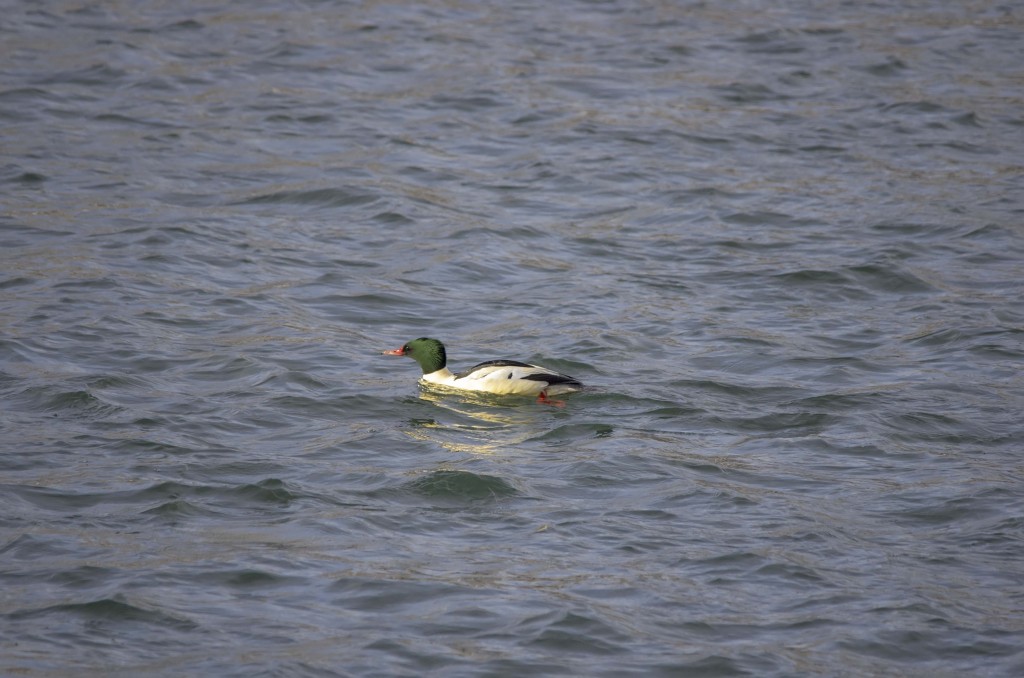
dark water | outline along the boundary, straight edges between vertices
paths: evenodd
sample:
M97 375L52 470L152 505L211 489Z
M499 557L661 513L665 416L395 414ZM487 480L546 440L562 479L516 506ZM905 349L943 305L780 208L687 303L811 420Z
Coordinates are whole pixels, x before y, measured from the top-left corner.
M737 675L1011 676L1024 674L1024 103L1024 12L1016 2L461 2L85 3L9 2L0 16L0 431L0 675L312 676ZM530 401L420 391L415 363L378 354L422 334L445 339L454 368L497 357L539 361L596 386L557 409Z

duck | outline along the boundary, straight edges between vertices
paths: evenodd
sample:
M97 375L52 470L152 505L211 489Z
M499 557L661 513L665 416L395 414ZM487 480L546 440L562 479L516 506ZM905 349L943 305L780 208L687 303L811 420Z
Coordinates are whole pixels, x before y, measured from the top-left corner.
M425 336L407 342L398 349L383 351L382 355L405 356L415 359L423 371L421 383L438 385L450 388L504 395L536 396L539 402L559 403L549 397L581 390L584 386L578 379L540 366L513 360L491 360L479 363L462 372L454 373L448 369L445 345L439 340Z

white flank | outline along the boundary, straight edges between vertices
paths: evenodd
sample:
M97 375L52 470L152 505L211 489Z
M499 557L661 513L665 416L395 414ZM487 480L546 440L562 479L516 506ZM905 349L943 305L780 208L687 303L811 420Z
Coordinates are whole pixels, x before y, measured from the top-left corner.
M543 391L552 396L577 391L578 387L565 384L556 384L549 387L549 382L541 378L526 378L534 375L540 377L544 375L559 376L544 368L532 365L528 367L510 366L485 366L475 370L460 378L456 377L447 367L422 376L421 381L430 384L435 384L453 388L486 392L502 395L526 395L537 396Z

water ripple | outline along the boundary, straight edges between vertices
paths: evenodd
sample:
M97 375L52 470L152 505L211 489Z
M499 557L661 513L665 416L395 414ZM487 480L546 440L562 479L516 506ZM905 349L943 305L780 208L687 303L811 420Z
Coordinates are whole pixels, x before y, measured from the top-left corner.
M1022 339L1020 13L1004 3L878 5L839 2L707 4L441 2L182 7L146 2L114 7L55 2L13 7L0 18L6 66L0 78L4 203L0 224L0 434L3 675L91 674L472 675L835 675L1019 675ZM424 334L445 340L453 368L507 356L575 374L593 387L556 408L532 400L422 389L416 363L382 358L379 351Z

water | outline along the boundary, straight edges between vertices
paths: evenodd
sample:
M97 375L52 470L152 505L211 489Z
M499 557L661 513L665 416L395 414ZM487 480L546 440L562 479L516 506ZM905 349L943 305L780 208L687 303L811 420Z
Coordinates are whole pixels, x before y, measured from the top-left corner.
M680 2L162 3L11 3L0 16L0 272L0 456L0 675L396 675L1007 676L1024 674L1023 464L1024 230L1021 8L1009 3ZM525 400L421 391L414 362L378 355L422 334L445 340L454 369L495 357L538 361L593 385L558 409Z

